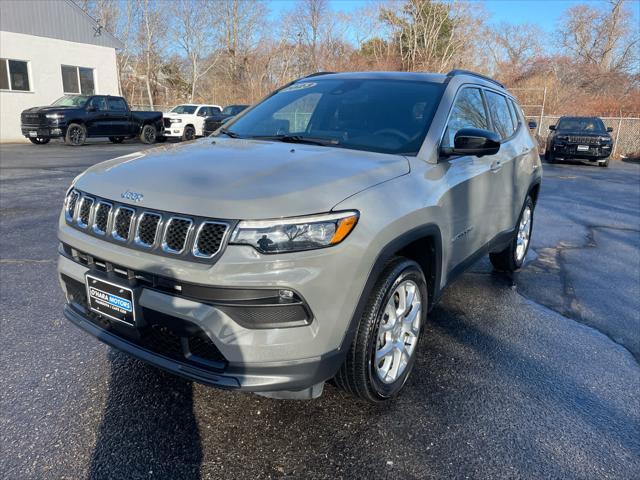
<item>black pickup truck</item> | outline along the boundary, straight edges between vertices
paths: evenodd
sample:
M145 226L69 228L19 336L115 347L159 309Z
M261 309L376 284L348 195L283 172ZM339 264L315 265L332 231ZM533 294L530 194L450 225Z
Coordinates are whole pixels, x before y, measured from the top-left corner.
M149 144L164 140L163 131L162 112L153 112L131 111L125 99L117 96L97 95L88 96L78 95L65 95L49 106L35 107L23 111L21 115L21 124L22 134L35 144L46 144L53 138L63 138L66 144L76 146L84 144L87 137L107 137L114 143L121 143L124 139L138 137L144 143Z
M547 139L545 154L546 160L550 163L554 163L560 160L569 160L573 159L585 162L596 163L602 167L607 167L609 163L609 158L612 152L613 142L609 133L614 129L606 128L602 120L597 117L574 117L564 116L559 119L558 124L549 126L551 132Z

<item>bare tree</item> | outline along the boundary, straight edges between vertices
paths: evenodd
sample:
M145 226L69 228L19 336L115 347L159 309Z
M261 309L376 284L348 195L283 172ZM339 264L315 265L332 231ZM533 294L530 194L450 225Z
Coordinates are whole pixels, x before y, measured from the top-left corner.
M487 36L490 41L487 44L496 65L496 73L504 80L511 81L529 70L537 58L542 55L543 50L540 40L544 34L536 26L528 24L517 25L501 23L487 31Z
M162 14L161 5L151 0L138 0L140 11L140 22L139 37L146 91L149 105L152 109L154 106L154 91L153 84L157 82L157 78L159 67L159 33L163 27Z
M578 5L567 10L558 32L558 36L562 47L579 62L597 66L601 71L610 72L628 72L638 67L638 51L640 36L637 26L633 24L634 17L626 8L626 0L609 0L606 10L590 5Z
M216 14L218 10L206 0L173 0L171 4L174 21L173 26L173 36L187 58L189 66L191 89L189 101L194 102L198 80L209 72L217 63L220 57L214 50L216 38L211 32L216 28L217 18Z

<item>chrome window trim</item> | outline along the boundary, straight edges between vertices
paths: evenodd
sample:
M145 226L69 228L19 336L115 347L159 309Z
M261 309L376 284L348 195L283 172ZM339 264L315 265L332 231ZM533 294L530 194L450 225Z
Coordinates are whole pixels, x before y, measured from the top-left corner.
M135 210L131 208L124 206L119 206L115 211L113 215L113 219L111 229L111 236L116 240L122 242L128 242L131 235L131 226L135 220ZM129 223L129 227L128 238L124 238L119 235L116 230L117 219L120 211L127 210L133 212Z
M113 211L113 204L105 201L100 200L95 202L93 208L94 209L92 225L92 230L96 235L105 236L109 228L110 223L112 219ZM96 216L99 209L101 205L108 205L110 208L109 212L107 216L107 221L104 232L97 228L97 223Z
M192 219L186 217L176 216L171 216L167 221L164 227L163 231L162 242L161 247L164 252L173 254L178 255L182 254L185 250L191 233L193 229L194 223ZM175 220L183 220L189 222L182 249L180 250L175 250L169 247L166 242L167 233L169 228L171 224Z
M218 254L222 248L226 241L230 233L230 227L229 223L225 222L215 221L204 221L200 223L200 224L195 234L193 244L192 250L192 254L196 257L206 259L212 258ZM205 255L200 252L198 248L198 240L201 232L206 224L221 225L225 226L225 230L222 237L217 250L213 254Z
M159 237L159 232L163 232L163 218L160 214L153 212L148 211L144 211L138 215L135 226L135 230L134 243L139 246L147 249L151 249L155 247L158 241ZM151 244L147 244L141 241L139 234L140 225L145 215L156 217L159 219L157 224L155 233L153 241Z
M92 215L95 204L95 199L87 195L83 195L79 200L79 205L76 201L76 222L77 226L83 229L87 229L92 222ZM86 201L91 201L91 205L89 207L89 212L88 217L86 223L81 220L81 215L82 209Z

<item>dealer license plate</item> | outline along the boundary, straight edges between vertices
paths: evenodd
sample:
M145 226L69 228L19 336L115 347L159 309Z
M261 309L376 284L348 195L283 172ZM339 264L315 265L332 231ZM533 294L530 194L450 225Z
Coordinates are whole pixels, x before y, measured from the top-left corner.
M589 146L585 145L578 145L577 147L577 151L589 151Z
M97 278L87 274L86 279L87 296L90 309L100 314L108 317L131 325L135 325L135 312L133 291L129 288Z

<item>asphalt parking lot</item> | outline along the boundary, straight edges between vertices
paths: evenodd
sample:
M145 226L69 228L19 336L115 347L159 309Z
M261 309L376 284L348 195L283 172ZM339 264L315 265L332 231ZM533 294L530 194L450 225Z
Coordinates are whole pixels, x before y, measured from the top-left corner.
M329 385L319 400L307 402L281 401L216 390L166 374L109 349L68 323L62 315L63 297L56 279L56 222L66 187L79 172L96 162L145 148L139 144L113 145L101 142L76 148L59 145L0 145L0 303L2 307L0 330L0 477L6 479L91 479L348 478L638 478L640 460L640 164L614 161L609 169L578 165L545 165L545 176L535 219L532 249L525 269L511 277L493 272L485 259L451 286L431 316L421 343L417 365L403 395L393 404L377 408L359 403Z

